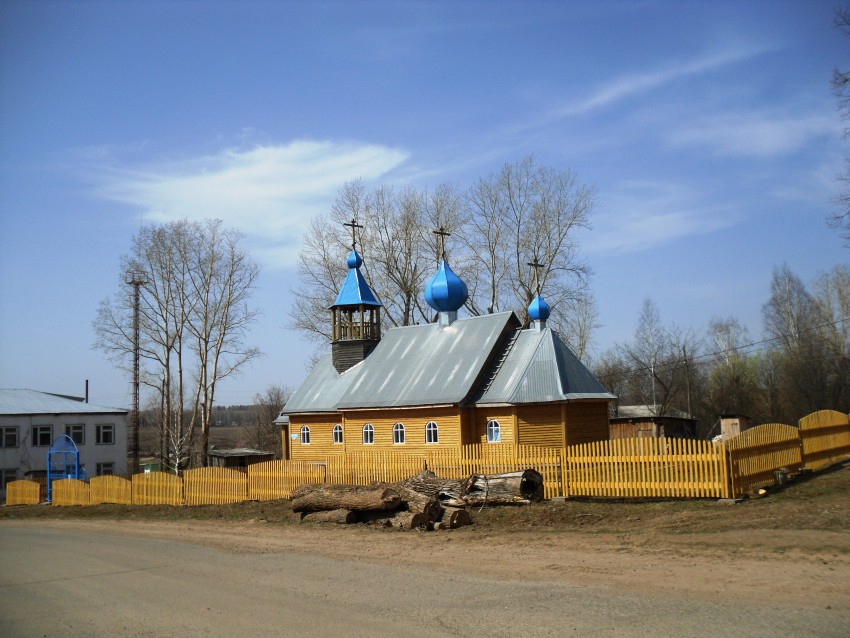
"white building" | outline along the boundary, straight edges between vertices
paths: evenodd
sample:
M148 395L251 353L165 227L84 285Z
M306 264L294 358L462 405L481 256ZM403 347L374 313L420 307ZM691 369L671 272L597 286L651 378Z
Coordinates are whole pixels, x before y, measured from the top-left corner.
M47 453L54 440L60 435L67 434L75 443L79 451L79 463L89 477L112 474L125 474L127 470L127 410L93 405L80 398L22 389L0 389L0 498L5 499L7 482L45 473L47 466Z

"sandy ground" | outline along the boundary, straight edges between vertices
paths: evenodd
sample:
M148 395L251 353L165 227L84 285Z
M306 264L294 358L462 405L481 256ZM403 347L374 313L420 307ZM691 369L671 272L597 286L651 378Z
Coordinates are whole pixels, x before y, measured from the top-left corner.
M67 520L0 520L0 636L107 635L212 636L251 631L254 635L374 635L398 631L417 636L558 636L563 635L652 636L850 636L850 535L843 531L791 530L742 530L693 534L550 531L517 532L481 531L473 527L439 532L401 532L365 527L284 526L263 522Z

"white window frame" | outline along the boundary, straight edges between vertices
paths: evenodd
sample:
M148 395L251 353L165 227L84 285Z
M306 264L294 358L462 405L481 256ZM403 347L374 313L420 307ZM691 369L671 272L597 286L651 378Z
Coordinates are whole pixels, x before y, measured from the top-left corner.
M433 420L426 423L425 428L425 440L426 444L439 444L439 435L438 424Z
M18 448L20 445L19 430L19 426L2 426L0 429L0 448ZM14 443L7 443L7 437L14 437Z
M85 445L85 424L65 424L65 434L68 435L77 446ZM72 432L72 428L76 429L81 435L78 442L71 433Z
M393 441L394 445L400 445L405 444L405 425L401 422L396 422L393 427Z
M115 424L96 424L96 445L115 445Z
M335 424L333 428L333 444L343 444L344 440L343 429L341 424Z
M374 445L374 427L372 423L365 423L362 429L362 443L365 445Z
M310 427L307 425L303 425L300 429L300 441L302 445L310 445Z
M115 471L115 466L114 462L105 462L101 463L96 463L96 476L108 476L114 475Z
M487 422L486 430L487 442L490 443L501 443L501 426L497 419L492 419Z
M48 447L52 444L53 436L53 425L41 424L32 426L32 447ZM46 431L48 442L46 443L41 442Z

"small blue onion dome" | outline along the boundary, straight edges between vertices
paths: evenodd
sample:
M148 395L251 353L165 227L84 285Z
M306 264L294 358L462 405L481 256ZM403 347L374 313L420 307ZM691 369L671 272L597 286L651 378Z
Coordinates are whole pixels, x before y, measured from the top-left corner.
M425 294L426 303L439 312L449 312L456 311L468 300L468 290L466 285L451 269L443 259L436 274L426 285Z
M363 261L361 255L355 250L353 248L347 258L347 264L350 269L358 268L362 265Z
M550 315L550 307L546 301L537 294L532 301L528 308L529 317L534 321L546 321Z

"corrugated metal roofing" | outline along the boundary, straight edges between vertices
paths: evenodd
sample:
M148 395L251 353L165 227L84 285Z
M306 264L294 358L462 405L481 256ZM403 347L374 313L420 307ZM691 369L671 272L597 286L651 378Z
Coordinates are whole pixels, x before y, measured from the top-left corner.
M523 330L487 391L477 400L476 404L499 403L519 404L584 399L611 399L616 398L605 389L554 331L548 328L541 330Z
M489 359L502 334L511 322L517 322L513 312L458 319L444 328L435 323L390 329L366 360L357 366L357 374L339 403L339 408L392 407L423 405L456 404L463 402L473 390L473 385Z
M495 350L503 333L519 325L514 313L510 312L460 319L445 327L433 324L394 328L389 331L365 360L340 375L333 366L330 354L323 356L283 409L282 414L336 411L340 409L407 407L426 405L457 405L470 399L476 389L474 385L487 365L502 353ZM614 399L572 352L553 330L522 330L487 391L474 402L478 404L497 403L519 404L584 399Z
M314 412L336 412L339 401L355 377L363 366L364 361L339 375L332 362L332 356L329 352L318 360L303 383L291 396L284 407L282 414Z
M99 406L69 397L26 389L0 389L0 414L7 415L48 414L89 414L128 413L127 409Z

